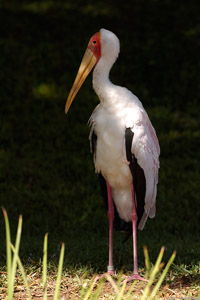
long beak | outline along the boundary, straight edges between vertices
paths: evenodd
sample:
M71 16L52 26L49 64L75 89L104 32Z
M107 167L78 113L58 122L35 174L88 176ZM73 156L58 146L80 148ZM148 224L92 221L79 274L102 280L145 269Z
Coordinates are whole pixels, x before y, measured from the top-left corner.
M75 97L85 80L96 63L96 58L91 50L87 49L84 55L81 63L76 77L72 87L69 94L65 107L65 113L67 113Z

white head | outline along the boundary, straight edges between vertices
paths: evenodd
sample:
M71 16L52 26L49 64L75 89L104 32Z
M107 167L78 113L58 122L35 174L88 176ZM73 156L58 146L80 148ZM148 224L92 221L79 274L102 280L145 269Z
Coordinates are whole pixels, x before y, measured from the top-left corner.
M67 113L70 107L72 102L83 83L90 72L95 65L96 65L95 71L98 71L95 73L109 74L110 69L116 60L118 56L120 49L120 45L119 40L115 34L108 30L104 29L100 29L100 31L93 35L89 42L85 53L80 66L75 80L68 97L65 108L65 112Z
M101 51L101 57L104 58L111 63L113 64L109 67L111 67L116 60L119 54L120 49L120 45L119 40L115 34L110 31L105 29L101 29L100 32Z

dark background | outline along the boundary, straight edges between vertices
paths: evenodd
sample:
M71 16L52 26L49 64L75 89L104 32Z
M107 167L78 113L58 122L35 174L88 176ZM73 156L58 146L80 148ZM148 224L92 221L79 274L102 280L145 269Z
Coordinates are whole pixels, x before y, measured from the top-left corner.
M199 237L200 227L199 223L200 215L199 207L200 163L200 102L200 46L200 1L149 0L125 1L22 1L1 1L0 8L0 204L5 207L9 215L13 237L16 230L18 215L23 213L23 228L21 256L24 261L31 257L37 261L42 255L42 245L44 234L49 231L49 254L52 259L58 254L61 240L65 242L67 250L66 261L67 267L82 266L91 267L93 271L105 270L107 259L107 218L94 169L89 147L87 121L98 100L92 89L91 74L77 96L67 116L64 113L65 102L90 37L101 28L109 29L119 37L121 44L120 56L111 73L111 80L115 83L129 88L140 98L149 115L156 130L161 146L161 163L157 202L157 217L148 221L143 232L139 232L139 264L143 265L142 245L147 244L153 262L162 244L167 247L166 254L167 258L175 248L178 252L176 264L198 265L200 244ZM131 240L122 246L123 234L117 233L115 237L115 261L118 269L124 266L131 271ZM2 214L0 218L0 231L1 243L0 248L4 248L4 223ZM5 256L2 251L0 255L1 264L5 264Z

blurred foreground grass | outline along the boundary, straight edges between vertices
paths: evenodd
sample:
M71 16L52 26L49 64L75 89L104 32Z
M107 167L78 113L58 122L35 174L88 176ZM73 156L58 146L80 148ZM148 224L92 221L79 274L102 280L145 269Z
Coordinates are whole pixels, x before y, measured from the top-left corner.
M65 246L63 243L61 248L58 269L57 271L55 288L53 288L49 281L47 269L48 269L47 263L48 249L48 234L45 233L43 250L42 269L42 283L43 293L40 292L41 284L36 284L36 280L32 285L27 276L19 255L19 251L22 228L22 217L20 214L17 230L15 246L12 243L10 233L10 228L8 216L6 210L3 208L6 236L6 255L7 267L4 273L5 280L1 282L0 295L9 300L13 300L15 296L20 297L20 299L27 299L32 300L35 295L35 291L33 293L29 286L34 285L34 289L37 294L40 293L39 297L45 300L49 299L49 296L52 297L52 290L55 290L53 300L57 300L61 299L60 290L62 271L64 256ZM133 293L136 284L136 280L128 289L126 279L124 281L121 273L117 281L115 281L109 274L105 274L101 279L97 274L88 287L86 281L79 292L75 294L67 288L67 292L69 299L81 299L85 300L90 299L99 299L100 294L104 295L104 281L106 280L109 282L115 293L115 300L128 299L131 297L139 295L137 291ZM162 247L155 264L151 269L151 267L147 248L144 247L145 263L147 269L145 277L149 280L144 287L145 282L143 282L143 292L141 300L149 300L154 299L157 294L162 283L165 278L170 266L173 262L177 252L174 251L164 269L162 270L164 264L161 263L164 252L164 247ZM24 285L20 285L20 289L24 291L20 294L16 294L19 288L19 284L16 286L17 277L23 280ZM66 300L66 291L62 291L65 295L61 298ZM152 286L156 279L157 281L153 289ZM21 275L16 273L18 267ZM112 300L114 295L110 294ZM5 285L6 280L6 288L2 287ZM158 273L159 276L157 280Z

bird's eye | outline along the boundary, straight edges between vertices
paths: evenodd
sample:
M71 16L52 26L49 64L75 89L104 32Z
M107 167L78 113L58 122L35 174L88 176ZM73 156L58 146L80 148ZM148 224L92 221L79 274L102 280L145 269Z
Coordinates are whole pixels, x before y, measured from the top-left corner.
M96 44L98 42L95 40L91 43Z

